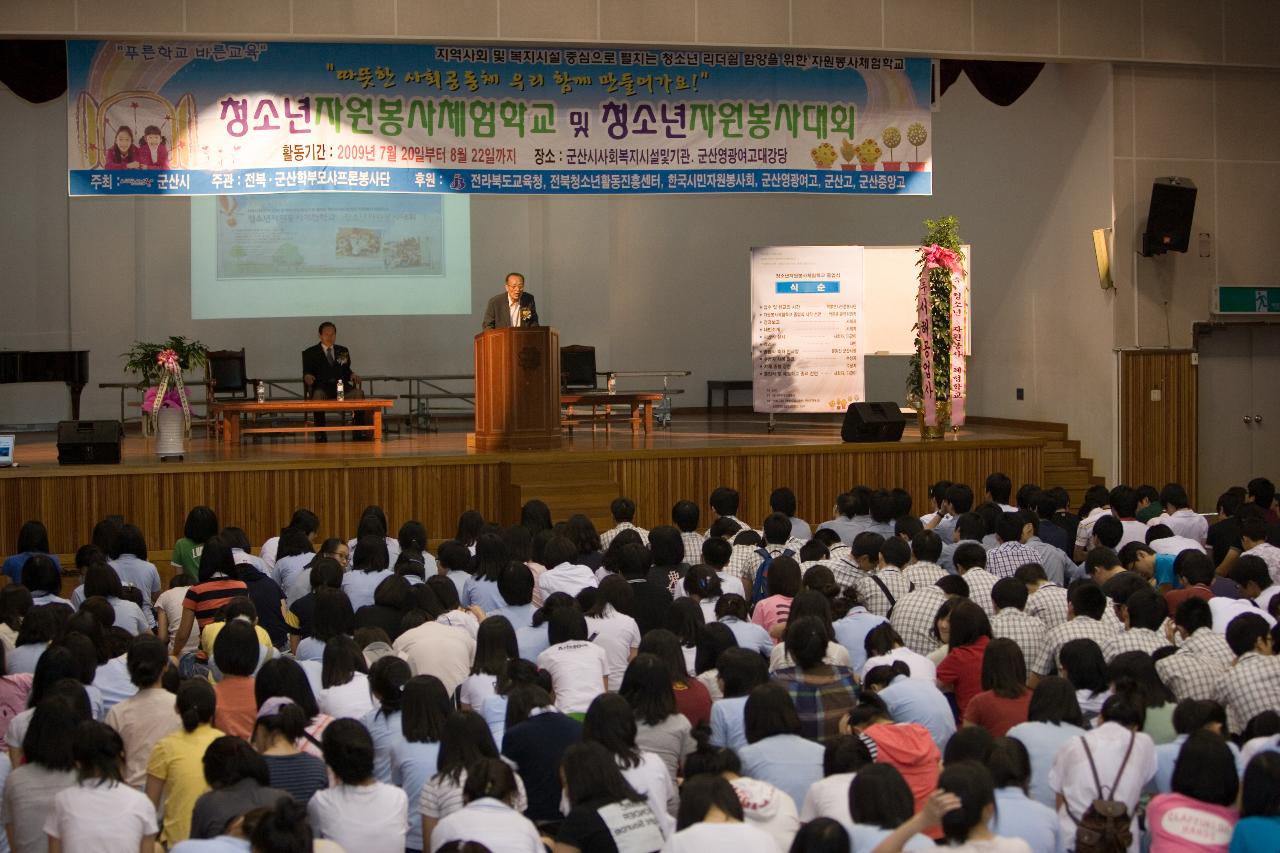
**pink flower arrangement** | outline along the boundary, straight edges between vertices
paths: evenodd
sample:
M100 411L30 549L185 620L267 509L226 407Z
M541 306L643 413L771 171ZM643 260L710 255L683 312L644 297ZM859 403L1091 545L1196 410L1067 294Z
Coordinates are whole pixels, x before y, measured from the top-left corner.
M172 373L180 373L181 369L178 354L173 348L166 348L157 354L157 364L162 368Z
M169 385L159 403L159 408L172 408L183 409L183 402L179 389ZM152 385L145 393L142 404L143 411L150 413L156 411L156 400L158 388Z

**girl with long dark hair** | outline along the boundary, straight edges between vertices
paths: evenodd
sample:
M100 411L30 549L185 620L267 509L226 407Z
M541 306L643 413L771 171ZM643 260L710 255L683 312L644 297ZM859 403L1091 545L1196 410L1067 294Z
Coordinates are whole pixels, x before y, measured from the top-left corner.
M390 747L391 783L397 785L406 793L409 803L415 806L420 802L423 786L438 772L438 761L445 724L452 711L452 703L442 683L434 676L424 675L411 678L404 686L400 717L402 738ZM405 845L408 850L424 850L424 841L429 839L422 832L422 822L410 819Z
M987 729L994 738L1004 736L1011 728L1026 721L1032 693L1027 686L1027 669L1021 648L1013 639L998 638L990 641L982 661L981 676L982 691L972 698L967 708L964 719L966 725L977 725Z
M629 583L620 575L608 575L602 579L591 607L585 613L591 640L605 650L608 675L608 689L614 691L619 688L627 666L637 653L641 637L639 628L631 613L634 602L634 595Z
M502 597L498 587L502 574L511 560L505 541L496 533L484 532L476 539L475 564L470 576L465 580L461 596L461 603L466 606L476 605L487 613L505 607L507 603Z
M639 748L653 752L661 758L673 783L679 777L679 770L686 757L695 751L696 745L688 719L677 710L669 669L662 660L651 654L640 653L628 666L619 691L630 707L637 721L637 744Z
M317 701L322 712L336 718L360 719L374 710L368 682L367 667L363 654L353 639L345 635L339 635L329 640L326 644L323 656L321 679L322 688L317 696Z
M459 688L459 704L462 709L479 711L487 698L495 694L498 681L504 676L509 662L519 657L516 633L510 622L504 616L490 616L481 623L477 631L476 650L471 669L471 673Z
M664 837L670 837L676 827L671 815L679 805L679 795L661 759L654 753L642 750L636 744L637 727L635 716L624 698L614 693L606 693L596 698L590 706L584 720L583 741L600 743L613 754L624 777L636 791L643 795L657 818Z
M556 835L555 853L618 853L618 833L625 831L628 851L658 851L665 843L657 819L643 797L624 778L613 755L599 743L585 742L568 747L561 762L561 779L570 808Z
M464 804L463 793L469 768L482 759L501 759L488 727L477 713L466 711L458 711L449 716L442 731L437 761L437 772L423 785L418 806L422 817L422 838L429 839L437 822L462 808ZM517 793L513 805L516 811L524 812L527 807L527 799L522 780L517 776Z
M45 822L45 832L49 839L48 848L53 853L90 849L107 853L132 853L141 849L150 849L158 829L154 807L144 794L123 783L124 746L120 736L115 730L103 723L88 721L79 724L72 736L72 753L75 761L78 784L63 790L53 798L52 809Z

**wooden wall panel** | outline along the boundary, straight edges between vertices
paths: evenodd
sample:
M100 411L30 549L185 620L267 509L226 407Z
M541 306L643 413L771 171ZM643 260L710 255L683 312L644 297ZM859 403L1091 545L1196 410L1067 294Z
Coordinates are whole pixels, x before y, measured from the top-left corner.
M507 457L410 457L316 465L290 463L281 467L216 464L54 473L0 478L0 554L13 553L18 528L26 518L40 518L49 527L53 551L65 555L89 540L95 520L119 512L144 531L154 558L160 561L181 533L187 509L202 503L214 507L222 523L242 526L255 544L276 533L297 506L309 507L321 517L321 535L351 537L364 505L380 504L394 527L412 517L424 522L433 541L451 537L460 512L475 508L491 519L502 519L502 487L512 468L545 464L562 466L562 480L573 480L568 469L579 464L609 478L638 503L637 521L646 527L669 522L671 505L684 497L700 503L705 521L710 511L706 501L715 486L730 485L742 492L741 518L757 525L767 513L770 490L786 484L797 493L800 517L816 522L830 518L835 496L854 485L903 486L913 494L916 507L924 507L929 484L943 478L969 483L980 494L987 473L1004 470L1017 484L1043 481L1043 438L851 446L847 445L569 454L529 454L503 471ZM607 516L606 490L598 490L602 504L592 516Z
M180 537L188 508L202 503L214 507L222 524L242 526L255 544L277 533L296 507L309 507L321 518L321 536L353 536L361 510L368 504L381 504L393 526L413 517L423 522L433 540L452 537L460 511L474 507L490 518L498 514L497 463L458 465L421 464L421 460L406 459L404 465L384 466L197 471L176 469L172 473L98 474L75 477L12 478L0 480L0 552L12 554L18 529L24 520L38 517L49 529L53 551L66 554L89 540L95 521L111 513L120 513L143 530L153 555L160 555Z
M1120 354L1120 465L1122 482L1132 485L1149 484L1159 489L1167 482L1180 482L1194 499L1197 485L1197 374L1190 351L1153 350L1149 351L1125 351ZM1160 400L1152 400L1152 391L1158 391Z
M1043 481L1043 440L1008 442L878 445L873 450L849 447L777 449L770 453L654 459L647 457L618 459L614 465L623 493L637 501L638 524L645 526L669 522L671 507L676 501L687 498L699 504L704 522L711 512L707 499L714 488L723 484L738 489L743 497L738 517L757 526L769 511L768 497L773 488L784 485L791 487L798 498L798 516L814 522L831 518L836 496L857 484L904 487L913 495L914 507L925 507L929 485L940 479L969 483L980 496L986 476L993 471L1005 471L1017 484Z

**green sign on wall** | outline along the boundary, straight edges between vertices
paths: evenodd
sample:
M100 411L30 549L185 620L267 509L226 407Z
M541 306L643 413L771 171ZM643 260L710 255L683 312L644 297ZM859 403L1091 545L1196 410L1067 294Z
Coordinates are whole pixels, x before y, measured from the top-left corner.
M1215 314L1280 314L1280 287L1232 286L1215 287Z

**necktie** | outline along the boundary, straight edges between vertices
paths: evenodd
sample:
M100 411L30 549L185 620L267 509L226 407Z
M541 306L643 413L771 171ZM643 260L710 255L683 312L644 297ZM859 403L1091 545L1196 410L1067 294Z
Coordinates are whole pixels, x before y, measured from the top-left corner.
M335 364L335 361L332 348L327 348L325 349L327 361L331 366Z

